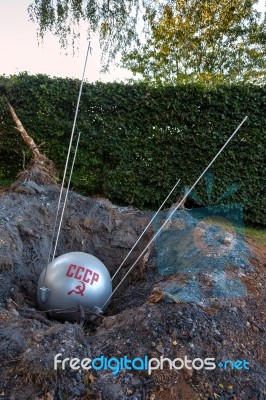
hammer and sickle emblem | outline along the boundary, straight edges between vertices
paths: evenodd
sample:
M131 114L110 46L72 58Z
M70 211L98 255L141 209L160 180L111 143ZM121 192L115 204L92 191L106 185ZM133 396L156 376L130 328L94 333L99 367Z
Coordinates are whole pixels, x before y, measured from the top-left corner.
M78 281L82 284L80 285L78 285L73 289L67 293L69 295L73 293L73 292L77 294L78 295L83 296L84 294L85 289L86 287L84 282L80 281Z

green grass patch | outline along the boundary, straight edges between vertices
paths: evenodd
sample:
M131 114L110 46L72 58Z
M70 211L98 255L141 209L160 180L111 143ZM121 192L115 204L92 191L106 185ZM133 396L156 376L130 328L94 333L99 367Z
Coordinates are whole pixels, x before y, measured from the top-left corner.
M222 228L231 232L235 231L242 234L247 238L253 239L253 240L259 244L266 245L266 229L261 227L251 227L249 226L239 227L229 222L224 219L217 217L218 218L211 217L204 219L205 224L206 223L212 225L220 226Z
M249 227L245 227L244 229L244 233L247 238L250 238L260 244L266 245L266 229L260 228Z

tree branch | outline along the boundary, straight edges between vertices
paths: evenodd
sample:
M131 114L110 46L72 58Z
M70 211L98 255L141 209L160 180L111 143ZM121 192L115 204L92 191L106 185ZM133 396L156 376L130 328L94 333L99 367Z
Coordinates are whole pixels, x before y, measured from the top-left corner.
M11 105L8 100L7 101L12 118L16 125L16 128L20 133L24 141L29 147L33 154L36 159L39 159L43 157L39 151L34 141L27 133L16 113L12 106Z

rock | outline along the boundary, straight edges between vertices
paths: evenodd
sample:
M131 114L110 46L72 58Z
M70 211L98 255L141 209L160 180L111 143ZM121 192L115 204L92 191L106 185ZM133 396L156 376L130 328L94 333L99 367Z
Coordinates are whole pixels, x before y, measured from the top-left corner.
M26 183L26 185L30 187L36 191L38 193L43 193L44 191L43 187L42 187L35 182L31 180L28 180Z
M252 324L252 329L255 333L259 333L260 331L258 327Z
M78 372L75 376L75 378L77 382L81 382L81 376Z
M119 383L115 383L103 384L102 379L98 380L97 384L98 386L101 381L102 383L100 389L102 394L103 400L117 400L122 396L124 392L122 387Z
M133 375L131 382L132 386L135 387L139 387L141 383L141 381L138 377L134 376Z
M193 374L193 369L190 369L184 368L182 371L183 376L185 380L185 381L189 382L192 378Z
M84 390L85 389L85 385L81 383L79 384L72 389L72 394L76 396L80 396Z

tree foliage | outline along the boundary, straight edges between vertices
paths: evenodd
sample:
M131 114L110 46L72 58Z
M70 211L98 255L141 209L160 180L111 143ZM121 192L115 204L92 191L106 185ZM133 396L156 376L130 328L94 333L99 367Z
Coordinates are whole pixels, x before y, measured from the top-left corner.
M264 81L266 74L266 27L255 7L258 0L176 0L166 2L165 6L161 8L161 12L149 10L148 17L150 24L150 29L147 41L141 47L137 47L129 54L124 57L125 66L129 68L135 73L141 73L145 80L150 82L174 84L178 82L197 81L203 81L207 83L246 81L260 83Z
M115 58L117 52L128 46L136 36L136 27L139 9L140 0L36 0L29 6L28 10L31 20L38 23L39 27L38 34L42 40L46 32L52 31L58 37L63 48L67 47L71 38L74 50L75 44L75 40L79 35L79 29L82 22L86 23L89 38L95 31L99 34L104 56L107 56L104 61L108 63L108 56ZM152 0L143 0L148 4Z

